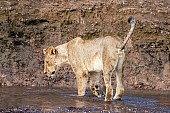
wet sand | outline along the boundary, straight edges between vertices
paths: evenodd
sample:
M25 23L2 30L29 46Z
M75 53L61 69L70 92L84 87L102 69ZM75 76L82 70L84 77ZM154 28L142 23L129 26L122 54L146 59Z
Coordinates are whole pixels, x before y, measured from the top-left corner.
M66 88L55 88L41 87L37 88L19 87L1 87L0 90L0 112L4 113L11 112L20 113L29 112L33 113L52 112L62 113L67 112L85 112L90 113L88 112L96 113L100 112L101 113L122 113L147 112L166 113L170 112L170 91L161 91L137 90L126 90L124 95L121 101L104 102L104 97L100 98L94 97L87 89L86 96L82 97L78 97L77 95L77 91L76 89Z

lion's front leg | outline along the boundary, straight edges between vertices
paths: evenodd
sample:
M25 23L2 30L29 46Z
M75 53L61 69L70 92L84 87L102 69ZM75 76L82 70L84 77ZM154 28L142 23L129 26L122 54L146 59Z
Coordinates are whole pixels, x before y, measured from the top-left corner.
M77 81L78 91L78 96L84 96L85 94L87 84L88 78L88 74L87 73L83 73L81 74L76 74Z

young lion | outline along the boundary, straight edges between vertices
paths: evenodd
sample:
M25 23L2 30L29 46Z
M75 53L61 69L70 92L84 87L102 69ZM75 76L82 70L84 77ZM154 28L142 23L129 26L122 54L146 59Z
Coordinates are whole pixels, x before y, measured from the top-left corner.
M44 63L44 73L48 75L49 77L54 75L57 70L64 64L70 64L76 76L78 87L78 96L84 96L89 75L90 77L90 87L92 91L93 94L97 96L101 96L100 95L98 91L98 86L100 75L99 77L98 73L103 72L104 82L105 82L106 90L105 101L112 101L113 91L111 83L111 74L114 70L116 74L116 79L117 83L116 92L114 99L121 99L122 96L124 92L124 88L122 82L122 76L123 64L125 56L124 48L135 27L135 20L132 16L128 20L131 26L131 28L124 41L117 37L105 36L107 37L98 38L91 40L84 40L79 37L75 38L72 40L64 44L55 47L51 46L46 49L43 50L44 54L45 54Z

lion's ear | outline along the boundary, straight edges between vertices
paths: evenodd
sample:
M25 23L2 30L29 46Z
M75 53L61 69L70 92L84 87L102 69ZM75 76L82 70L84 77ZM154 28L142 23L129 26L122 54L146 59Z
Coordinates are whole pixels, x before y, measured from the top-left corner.
M57 49L52 46L51 46L47 49L50 51L48 51L50 55L56 55L57 53Z
M59 54L58 53L58 51L55 47L55 55Z
M53 48L51 51L51 55L56 55L58 51L56 50L58 49Z
M46 49L43 49L43 54L46 54Z

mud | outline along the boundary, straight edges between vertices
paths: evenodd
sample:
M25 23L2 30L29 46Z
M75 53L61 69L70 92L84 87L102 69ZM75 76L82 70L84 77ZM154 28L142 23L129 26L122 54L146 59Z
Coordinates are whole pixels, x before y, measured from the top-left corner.
M56 78L52 80L48 80L44 78L43 69L43 57L42 49L51 45L56 46L64 43L80 35L84 39L88 39L101 37L109 35L114 36L116 35L123 39L128 31L130 27L127 20L131 15L135 17L137 22L135 30L127 47L127 57L124 70L124 84L127 88L138 89L151 89L170 90L170 25L170 0L120 0L109 0L105 1L101 0L96 1L94 0L48 0L49 1L43 0L0 0L0 86L61 86L76 87L76 82L74 74L69 66L61 67L60 71L56 74ZM115 77L113 74L112 80L115 87Z
M125 92L127 92L121 101L104 102L104 97L100 98L95 97L88 91L87 91L85 96L83 97L79 97L78 98L76 89L67 88L61 87L63 88L41 87L36 88L20 87L8 87L4 88L0 88L0 112L4 113L11 112L19 113L28 112L40 113L43 112L61 112L59 113L68 112L84 112L91 113L89 112L98 113L110 113L108 112L115 113L124 113L145 112L152 113L150 112L162 113L166 113L170 112L170 98L169 100L170 93L166 91L166 92L155 91L155 92L151 91L139 90L129 90Z

